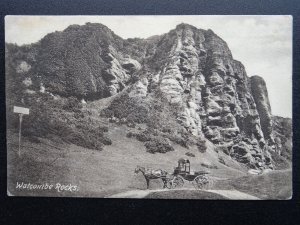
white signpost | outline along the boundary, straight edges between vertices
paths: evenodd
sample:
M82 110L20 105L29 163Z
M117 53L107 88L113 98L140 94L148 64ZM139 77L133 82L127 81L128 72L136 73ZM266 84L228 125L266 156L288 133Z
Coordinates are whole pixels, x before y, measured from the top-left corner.
M19 115L19 145L18 154L20 158L21 150L20 151L21 144L21 135L22 119L23 115L28 115L29 113L29 108L20 107L16 106L14 106L13 111L14 113L18 113Z

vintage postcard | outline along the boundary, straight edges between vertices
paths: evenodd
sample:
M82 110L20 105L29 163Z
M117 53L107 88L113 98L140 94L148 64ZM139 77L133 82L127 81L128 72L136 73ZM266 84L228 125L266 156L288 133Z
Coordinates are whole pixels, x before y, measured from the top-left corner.
M6 113L7 117L7 195L14 196L88 197L99 198L213 199L256 200L276 199L281 200L291 199L292 195L292 16L226 16L5 16Z

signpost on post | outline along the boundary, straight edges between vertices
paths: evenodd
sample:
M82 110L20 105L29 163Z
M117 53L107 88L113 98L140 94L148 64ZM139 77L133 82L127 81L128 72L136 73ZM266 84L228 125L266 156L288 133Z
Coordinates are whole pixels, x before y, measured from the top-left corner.
M21 135L22 121L23 115L29 115L29 108L20 107L16 106L14 106L13 111L14 113L18 113L19 115L19 145L18 154L20 158L21 152Z

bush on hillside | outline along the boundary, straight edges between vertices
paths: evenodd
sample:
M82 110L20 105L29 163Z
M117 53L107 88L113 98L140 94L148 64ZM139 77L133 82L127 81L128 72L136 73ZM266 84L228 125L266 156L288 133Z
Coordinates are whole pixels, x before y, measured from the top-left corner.
M194 154L190 152L186 152L185 155L191 157L195 157L195 154Z
M108 132L109 128L106 126L99 126L99 131L104 132Z
M218 160L221 164L226 165L226 163L223 157L221 155L220 157L219 155Z
M206 152L207 147L206 144L206 140L201 140L199 139L196 144L198 148L199 152L203 153Z
M105 145L111 145L112 144L112 140L108 137L104 135L102 136L100 136L98 140Z
M147 150L147 152L154 154L155 153L165 153L170 151L174 151L174 150L173 146L169 143L168 139L163 138L159 137L154 137L156 138L153 138L149 141L145 142L145 146Z
M290 168L291 166L287 159L282 156L281 156L276 153L272 151L269 151L271 155L272 160L276 170L282 170Z
M165 153L169 151L173 151L174 149L170 142L170 140L161 136L153 131L150 131L149 129L139 133L133 132L129 132L125 135L129 138L135 137L138 140L142 142L144 142L144 144L147 150L147 152L152 153L157 153L157 152L161 153Z
M78 145L87 148L99 150L102 150L103 146L112 144L112 142L105 133L108 131L108 127L100 126L89 118L91 117L85 117L83 112L74 112L74 109L78 109L77 99L73 98L62 99L55 100L50 96L46 94L42 94L32 97L25 98L26 102L26 107L30 108L30 114L23 117L22 134L28 138L42 137L46 138L49 137L53 138L54 135L64 141ZM17 130L18 126L18 119L17 115L12 115L15 116L11 118L10 123L13 124L13 129ZM69 103L70 103L67 108L65 103Z
M223 152L228 155L229 155L229 151L228 147L224 146L215 146L215 148L214 148L217 153L219 152Z
M168 135L164 136L167 137L172 141L177 144L179 144L179 145L188 149L191 144L190 140L186 138L182 137L178 134L173 134L175 135Z
M292 152L287 150L284 148L282 151L281 155L283 155L281 156L287 159L287 160L292 161Z
M126 93L113 100L110 106L101 112L101 116L109 117L124 118L129 122L134 123L146 123L148 120L148 106L142 101L139 98L129 97L128 93Z
M136 134L136 139L142 142L150 141L152 139L152 135L150 133L146 132L144 132Z
M79 110L78 112L77 109L75 113L74 111L74 118L77 119L81 119L85 117L85 113Z
M149 110L149 117L148 122L147 124L149 128L156 129L161 132L163 133L170 134L174 134L174 131L178 131L183 128L182 127L176 120L177 116L177 112L180 111L175 105L170 105L170 103L164 98L159 96L159 94L155 94L157 95L151 100Z
M74 131L73 131L62 137L63 140L70 143L86 148L102 151L100 150L103 150L103 145L99 139L93 135L88 133L83 134L82 132Z
M173 132L173 130L169 127L163 127L161 131L164 133L172 134Z
M106 129L107 131L106 127L99 126L92 126L92 124L87 124L82 121L81 122L77 121L79 123L76 127L78 132L82 134L83 137L88 136L88 139L92 144L97 142L101 143L105 145L111 145L112 143L112 141L106 136L105 132L107 132Z
M209 165L205 163L203 163L199 164L203 167L210 169L217 169L219 168L215 165Z
M65 103L62 108L63 109L67 111L76 111L78 113L82 112L80 110L82 107L82 105L78 99L74 97L68 97L65 102Z
M136 137L137 134L133 132L128 132L126 135L126 137L131 138Z
M130 138L130 137L134 137L138 140L142 142L150 141L150 140L156 136L159 136L157 135L159 134L154 131L150 129L148 129L141 132L128 132L126 136Z

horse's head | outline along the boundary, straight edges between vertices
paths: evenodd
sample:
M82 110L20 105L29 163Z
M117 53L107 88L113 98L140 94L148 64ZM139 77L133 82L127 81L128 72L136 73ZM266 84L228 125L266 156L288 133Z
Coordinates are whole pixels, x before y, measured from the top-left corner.
M138 174L140 170L140 166L137 166L134 171L135 174Z
M145 171L145 168L140 166L138 166L136 167L134 172L136 173L134 174L139 174L137 173L142 172L144 175Z

